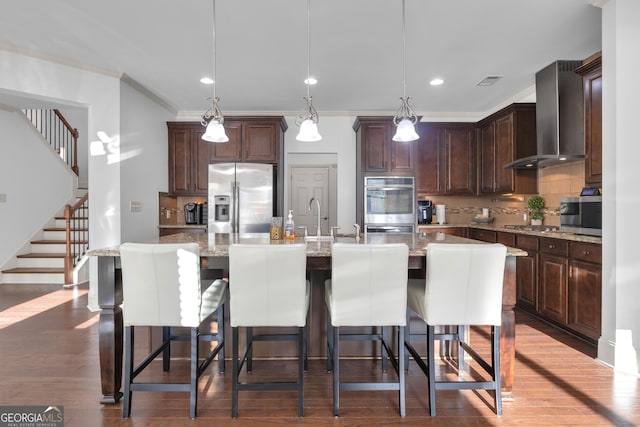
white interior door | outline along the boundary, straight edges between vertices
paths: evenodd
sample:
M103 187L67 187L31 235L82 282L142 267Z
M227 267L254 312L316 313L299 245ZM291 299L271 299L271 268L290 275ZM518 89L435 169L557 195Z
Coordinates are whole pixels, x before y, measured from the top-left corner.
M320 202L320 214L322 234L329 234L329 224L335 224L335 220L331 220L330 216L330 212L335 212L335 208L331 205L336 201L329 198L329 166L315 166L311 167L301 166L291 167L290 170L290 205L293 210L293 216L296 227L303 226L307 226L309 234L315 235L317 227L317 206L314 201L309 211L309 203L312 197L316 197ZM295 231L299 233L300 229Z

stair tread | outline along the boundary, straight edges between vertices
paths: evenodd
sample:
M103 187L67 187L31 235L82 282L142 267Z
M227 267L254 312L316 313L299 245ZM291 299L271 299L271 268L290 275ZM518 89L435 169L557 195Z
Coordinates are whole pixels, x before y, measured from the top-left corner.
M66 244L66 240L34 240L36 241L31 241L32 244ZM88 242L85 240L82 240L78 241L71 241L71 244L75 244L82 243L86 244Z
M17 258L64 258L66 254L62 253L29 253L27 254L17 255Z
M79 217L74 217L74 219L79 220L88 220L88 217L86 216L81 216ZM57 216L53 219L58 220L64 220L67 219L63 216Z
M64 273L64 268L55 268L33 267L16 267L18 268L13 268L1 271L4 273L11 273L15 274L26 273Z

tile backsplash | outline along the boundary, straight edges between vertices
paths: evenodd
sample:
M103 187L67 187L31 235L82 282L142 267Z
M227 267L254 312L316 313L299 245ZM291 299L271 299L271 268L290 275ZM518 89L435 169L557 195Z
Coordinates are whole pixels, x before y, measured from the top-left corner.
M493 224L498 225L525 224L524 215L527 211L526 201L530 195L524 194L509 198L498 195L492 195L472 197L462 196L434 196L426 199L432 200L434 204L444 204L446 208L446 222L450 224L469 224L474 216L482 213L482 208L488 208L490 216L495 218ZM578 161L570 163L538 169L538 192L545 200L545 214L544 225L559 226L559 206L561 197L577 196L585 185L584 161Z

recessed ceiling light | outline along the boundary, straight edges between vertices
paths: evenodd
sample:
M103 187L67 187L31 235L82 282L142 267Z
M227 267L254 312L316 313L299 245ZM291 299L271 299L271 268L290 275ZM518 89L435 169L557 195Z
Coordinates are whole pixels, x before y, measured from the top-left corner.
M309 78L304 80L304 83L310 85L314 85L318 83L317 79L316 79L313 77L309 77Z
M442 85L444 82L444 80L440 78L434 78L434 79L430 81L430 85L435 86Z
M204 84L208 84L209 85L214 83L214 80L209 77L204 77L200 79L200 82Z

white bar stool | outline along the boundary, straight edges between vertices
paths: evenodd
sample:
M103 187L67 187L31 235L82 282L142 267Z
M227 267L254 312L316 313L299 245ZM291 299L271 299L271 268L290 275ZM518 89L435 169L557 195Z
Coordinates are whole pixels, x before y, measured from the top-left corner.
M298 416L304 416L304 373L306 353L306 330L310 293L310 284L306 279L306 244L263 245L235 244L229 247L229 272L230 316L233 338L232 418L238 418L238 392L248 390L298 390ZM254 341L269 341L298 340L298 375L296 381L254 382L239 383L239 375L246 360L247 370L251 371L251 353ZM253 334L253 327L298 327L297 334ZM238 352L238 327L244 327L247 331L246 349L240 359Z
M427 246L426 263L426 280L418 279L410 279L408 289L408 307L427 323L427 361L423 361L421 357L408 340L406 344L407 348L428 379L429 403L431 417L436 415L435 391L442 390L480 389L494 390L495 411L498 415L502 415L500 373L500 330L502 311L502 296L506 249L503 244L461 244L431 243ZM464 372L464 355L466 351L491 378L487 380L466 380L460 379L456 381L436 380L435 367L434 340L458 340L458 365L459 379L468 374ZM464 329L465 325L491 325L491 360L489 364L464 339ZM435 326L454 325L458 326L456 333L435 334Z
M220 371L224 372L224 314L223 309L228 285L224 280L201 281L199 248L197 243L171 244L150 244L124 243L120 247L123 289L123 317L125 329L125 381L123 417L128 418L131 413L132 391L174 391L190 393L190 418L196 418L197 402L197 380L218 354ZM190 381L186 383L166 383L134 382L134 380L159 354L163 352L163 370L169 372L170 343L176 340L190 340ZM163 343L134 368L134 331L136 326L163 326ZM217 334L200 334L200 326L217 310ZM217 345L209 353L203 362L199 363L199 341L217 341ZM190 329L190 336L171 335L170 327L186 327Z
M331 279L325 282L325 299L328 310L328 355L332 362L330 367L333 372L333 385L334 415L339 416L339 391L350 390L398 390L400 415L405 417L405 382L404 329L406 320L407 300L408 248L407 244L358 244L336 243L332 247L332 266ZM387 353L399 379L395 382L341 382L339 372L339 343L341 339L380 341L383 348L382 355L384 359ZM396 357L384 334L369 334L341 335L339 329L344 326L380 326L384 328L397 326L398 352Z

